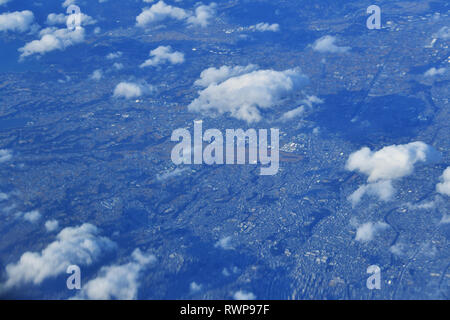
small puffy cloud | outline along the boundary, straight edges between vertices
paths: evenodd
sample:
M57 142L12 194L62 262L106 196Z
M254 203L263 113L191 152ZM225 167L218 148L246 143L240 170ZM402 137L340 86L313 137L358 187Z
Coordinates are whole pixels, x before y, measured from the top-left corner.
M385 147L378 151L374 152L366 147L350 155L346 165L347 170L360 172L368 176L368 182L375 182L381 180L389 180L402 178L413 173L414 165L419 162L429 162L439 160L439 153L433 148L422 142L418 141L403 145L393 145Z
M0 163L6 162L12 159L12 152L10 150L4 149L0 149Z
M9 12L0 14L0 31L9 31L24 32L30 30L34 20L34 13L28 10L23 11Z
M108 54L106 57L108 60L111 60L119 58L123 55L123 53L119 51L115 52L113 52Z
M187 20L188 24L195 26L205 27L209 25L210 21L215 15L215 11L216 5L215 3L211 3L210 5L200 5L195 9L195 13L188 17Z
M225 250L233 250L234 248L232 244L232 238L231 236L227 236L227 237L222 238L217 241L215 245L216 248L221 248Z
M149 93L153 90L153 87L149 85L144 82L140 83L130 82L121 82L115 87L114 91L113 96L117 98L124 98L129 99L136 98Z
M0 0L0 5L4 5L11 1L12 0Z
M193 294L200 292L202 288L202 285L198 284L195 282L191 282L190 287L190 293Z
M136 18L136 25L139 27L145 27L148 25L156 23L168 19L172 19L180 21L184 21L191 26L196 26L205 27L209 25L210 21L215 15L216 4L212 3L208 5L199 4L193 12L185 10L181 8L169 5L168 5L163 1L159 1L158 3L154 4L149 8L145 8Z
M304 114L305 112L305 107L303 106L301 106L286 112L281 116L280 121L285 122L286 122L292 119L300 116Z
M184 54L180 52L175 51L174 52L170 46L159 46L159 47L151 51L150 50L150 54L151 58L147 60L139 66L142 68L150 66L157 66L164 63L176 64L180 64L184 62Z
M206 88L198 92L200 96L189 104L188 109L195 112L214 113L223 114L228 113L234 118L247 121L248 123L261 121L262 117L260 113L260 109L269 109L281 103L283 99L293 94L308 83L308 78L301 73L299 69L289 69L284 71L266 70L260 70L254 71L237 76L229 78L218 84L212 83Z
M40 212L37 210L32 210L34 211L27 212L23 214L23 219L31 223L38 222L36 221L40 220L41 216Z
M184 9L168 5L164 1L160 1L149 8L144 9L136 18L136 25L140 27L144 27L150 24L162 21L166 19L170 18L178 20L183 20L189 17L189 15Z
M38 54L42 55L51 51L58 50L64 50L68 47L80 43L84 41L85 32L83 27L77 27L72 31L66 28L59 29L53 28L49 28L43 29L40 33L41 38L39 40L35 40L28 43L23 47L18 50L21 52L21 59L30 56L34 54Z
M424 76L427 77L432 77L438 75L442 75L446 72L446 68L441 68L437 69L434 67L432 67L424 73Z
M450 167L448 167L444 172L441 178L442 180L442 182L437 184L436 188L437 192L441 194L450 196Z
M247 292L242 290L238 290L240 291L235 292L233 296L234 300L255 300L256 298L256 296L251 292Z
M233 66L235 67L224 66L217 68L212 67L202 71L200 75L200 79L195 81L194 85L201 87L207 87L212 84L217 84L226 80L232 77L240 76L241 75L257 70L259 66L252 64L247 65L249 66Z
M247 28L252 31L265 32L267 31L276 32L280 31L280 27L279 24L273 23L275 24L263 23L258 23Z
M108 300L114 299L125 300L132 300L137 299L138 288L140 284L139 279L142 273L148 266L156 261L156 257L152 254L142 253L140 249L135 249L132 254L131 261L125 264L102 267L97 277L87 282L80 291L74 298L75 299Z
M356 235L355 240L358 241L367 242L373 240L377 233L384 230L388 228L387 224L383 222L377 222L375 223L371 222L367 222L357 227Z
M84 224L78 227L69 227L64 229L57 235L57 239L40 252L25 252L21 257L17 263L11 263L6 266L6 273L7 279L4 285L6 289L21 285L30 283L38 285L48 278L53 278L61 274L65 273L68 266L74 264L81 266L86 265L90 265L100 258L106 252L115 248L115 243L105 237L99 236L99 230L94 226L90 224Z
M390 180L385 181L380 181L361 186L347 198L352 202L352 207L359 203L364 195L374 196L383 201L390 201L395 193L395 189L394 189Z
M322 53L327 53L325 52L334 53L344 53L350 50L352 48L348 47L342 47L335 45L336 39L334 36L326 35L316 40L312 46L313 50Z
M102 79L103 75L103 73L101 69L99 69L95 70L90 76L90 79L98 81L98 80Z
M9 199L9 196L5 193L0 192L0 202Z
M308 108L312 108L313 104L319 104L323 103L323 100L315 96L307 96L307 98L300 101L300 103L305 104L296 108L286 112L280 117L279 121L284 122L286 122L295 118L298 117L302 116L307 110L308 109L304 106L306 105Z
M47 232L51 232L56 231L59 227L59 222L57 220L53 219L45 222L45 227L47 231Z

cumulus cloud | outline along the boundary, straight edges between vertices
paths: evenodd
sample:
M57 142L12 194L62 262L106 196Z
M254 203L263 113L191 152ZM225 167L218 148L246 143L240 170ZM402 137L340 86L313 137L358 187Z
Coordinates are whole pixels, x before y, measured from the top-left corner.
M249 30L254 31L264 32L267 31L276 32L280 31L280 27L279 24L273 23L275 24L263 23L258 23L258 24L248 27Z
M286 112L280 117L279 121L284 122L286 122L298 117L302 116L307 110L307 108L312 108L313 104L319 104L323 103L323 100L315 96L307 96L307 98L300 101L300 103L305 104ZM307 106L306 108L305 105Z
M115 244L107 238L99 236L99 231L94 225L88 224L84 224L78 227L67 227L57 234L57 239L40 252L25 252L21 257L17 263L11 263L6 266L6 273L7 279L4 285L6 289L25 284L33 284L38 285L48 278L53 278L65 272L68 266L73 264L81 266L86 265L90 265L97 260L106 252L115 248Z
M368 176L368 184L360 187L352 194L348 198L354 207L358 203L365 194L378 197L381 201L387 201L391 199L395 192L391 180L399 179L413 174L415 164L419 162L427 163L439 160L440 154L433 148L422 142L418 141L403 145L393 145L385 147L378 151L374 152L365 147L358 151L351 154L348 159L346 165L347 170L360 172Z
M284 71L266 70L258 70L236 76L231 77L220 83L212 83L206 88L198 92L200 96L189 104L188 109L195 112L213 113L215 112L219 114L229 113L234 118L247 121L248 123L261 121L262 117L260 113L260 109L269 109L281 103L283 99L291 95L307 84L308 78L301 73L299 69L289 69ZM197 83L203 83L201 79Z
M388 224L387 224L383 222L378 222L374 223L372 222L368 222L358 226L357 229L355 240L358 241L367 242L373 240L377 233L384 230L388 228Z
M217 241L215 245L216 248L221 248L225 250L233 250L234 248L232 244L232 238L231 236L227 236L227 237L222 238Z
M113 52L108 54L106 57L108 60L111 60L119 58L123 55L123 53L119 51L115 52Z
M34 223L40 220L41 216L40 212L38 210L34 210L29 212L24 213L22 217L23 217L24 220L30 222L30 223Z
M184 9L168 5L164 1L160 1L149 8L144 9L136 18L136 24L140 27L144 27L150 24L162 21L168 18L179 20L183 20L189 17L188 13Z
M190 293L193 294L200 292L202 289L202 285L200 284L195 283L197 282L191 282L190 287Z
M121 82L115 87L114 91L113 96L117 98L125 98L127 99L136 98L149 93L153 90L153 87L149 85L144 82L137 83L133 82Z
M46 53L56 50L65 50L67 47L84 42L85 32L83 27L77 27L72 31L66 28L59 29L53 28L48 28L41 30L40 34L41 38L39 40L35 40L28 43L23 47L18 50L21 52L21 59L36 54L44 55Z
M344 53L350 50L352 48L348 47L341 47L336 45L335 43L337 39L335 37L328 35L326 35L316 40L312 46L313 50L318 52L325 53L327 52L332 53Z
M251 292L247 292L242 290L238 290L240 291L235 292L233 296L234 300L255 300L256 298L256 296Z
M99 69L95 70L91 75L90 78L91 80L95 80L97 81L101 79L102 79L103 75L103 73L101 69Z
M139 66L142 68L150 66L157 66L164 63L176 64L180 64L184 62L184 54L180 52L174 51L172 50L171 46L160 46L150 52L151 58L147 60Z
M438 193L442 193L441 194L450 196L450 167L448 167L444 172L441 178L442 180L442 182L437 184L436 189Z
M45 227L47 231L47 232L51 232L56 231L59 227L59 222L57 220L53 219L45 222Z
M233 66L235 67L224 66L217 68L212 67L202 71L200 75L200 79L195 81L194 85L201 87L207 87L212 84L217 84L226 80L232 77L240 76L241 75L257 70L259 66L252 64L247 65L249 66Z
M168 5L163 1L159 1L158 3L154 4L149 8L145 8L136 18L136 25L139 27L145 27L148 25L156 23L168 19L172 19L180 21L184 21L191 26L196 26L205 27L209 25L211 19L214 17L215 13L216 4L212 3L208 5L199 4L193 12L188 11L178 7Z
M209 25L210 21L215 15L215 11L216 5L215 3L211 3L210 5L200 5L195 9L195 13L189 16L187 19L188 24L195 26L206 27Z
M439 160L439 155L435 149L422 142L418 141L403 145L393 145L385 147L378 151L374 152L365 147L358 151L351 154L346 165L347 170L360 172L368 176L368 182L375 182L381 180L387 180L398 179L412 174L414 169L414 165L419 162L427 162Z
M432 67L424 73L424 76L427 77L432 77L438 75L442 75L446 72L446 68L441 68L437 69L434 67Z
M152 254L146 253L142 253L140 249L135 249L132 254L131 261L125 264L102 267L97 277L86 283L78 294L73 298L75 299L108 300L114 299L125 300L132 300L137 299L137 295L139 286L139 278L144 270L151 264L156 261L156 257Z
M359 203L364 195L374 196L383 201L390 201L395 193L395 189L394 189L390 180L386 181L380 181L361 186L353 193L348 197L352 204L354 206Z
M0 31L9 31L24 32L30 30L34 20L34 13L28 10L23 11L9 12L0 14Z
M0 163L6 162L12 159L12 152L10 150L4 149L0 149Z

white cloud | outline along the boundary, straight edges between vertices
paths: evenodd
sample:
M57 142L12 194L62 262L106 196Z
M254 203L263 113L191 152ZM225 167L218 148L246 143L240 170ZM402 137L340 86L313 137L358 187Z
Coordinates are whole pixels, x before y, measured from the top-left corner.
M395 193L395 189L394 189L390 180L385 181L380 181L361 186L347 198L352 202L353 207L354 206L359 203L364 195L374 196L383 201L390 201Z
M450 196L450 167L447 167L443 174L441 178L442 180L442 182L437 184L436 189L438 193L442 193L441 194Z
M34 211L27 212L23 214L23 219L29 222L33 223L38 221L39 219L40 221L41 216L40 212L37 210L32 210Z
M90 224L84 224L78 227L69 227L64 229L57 235L57 239L40 252L25 252L21 257L17 263L11 263L6 266L6 271L7 279L5 284L5 288L9 288L30 283L37 285L42 283L46 278L53 278L65 272L68 266L73 264L81 266L86 265L90 265L102 256L105 252L115 248L115 244L107 238L98 236L99 230L94 226Z
M387 224L383 222L377 222L375 223L371 222L367 222L357 227L357 230L355 240L365 242L373 240L376 234L388 228Z
M139 286L139 278L145 268L156 261L156 257L152 254L143 254L140 249L135 249L132 254L131 261L125 264L102 267L97 277L91 280L84 285L79 293L73 299L111 300L109 299L130 300L137 299L137 295Z
M236 292L235 292L233 296L234 300L255 300L256 298L256 297L252 292L248 292L240 290Z
M232 244L232 238L231 236L227 236L227 237L222 238L217 241L215 245L216 248L221 248L225 250L233 250L234 248Z
M9 31L24 32L29 30L34 20L34 13L28 10L25 10L20 12L19 11L8 13L10 12L0 14L0 31Z
M195 13L187 18L188 25L189 24L195 26L206 27L209 25L210 21L215 15L215 11L216 5L215 3L211 3L210 5L200 5L195 9Z
M59 29L53 28L49 28L43 29L40 33L41 38L39 40L35 40L28 43L23 47L18 50L21 52L21 59L34 54L38 54L42 55L51 51L58 50L64 50L68 47L82 42L84 41L85 32L83 27L77 27L72 31L66 28Z
M136 17L137 26L141 27L145 27L146 25L162 21L168 18L179 20L183 20L189 17L187 12L183 9L169 5L167 5L164 1L160 1L149 8L144 9L141 14Z
M119 58L123 55L123 53L119 51L111 53L110 53L105 57L109 60L111 60Z
M4 201L8 199L10 197L5 193L0 192L0 201Z
M56 231L59 227L59 222L57 220L53 219L54 220L49 220L45 222L45 227L47 231L47 232L51 232Z
M200 79L195 81L194 85L201 87L207 87L212 84L217 84L226 80L232 77L240 76L241 75L257 70L259 66L252 64L247 65L249 66L233 66L235 67L224 66L217 68L212 67L202 71L200 75Z
M280 27L279 24L273 23L275 24L262 23L258 23L258 24L248 27L249 30L263 32L267 31L276 32L280 31Z
M10 150L4 149L0 149L0 163L6 162L12 159L12 152Z
M158 3L154 4L149 8L145 8L136 18L136 25L139 27L145 27L148 25L156 23L168 19L174 19L180 21L184 21L191 26L196 26L205 27L209 25L211 19L214 17L215 13L216 4L212 3L209 5L204 5L200 3L193 12L188 11L178 7L168 5L163 1L159 1Z
M354 171L358 171L368 176L368 182L375 182L381 180L389 180L402 178L413 173L414 165L419 162L427 162L439 160L439 154L433 148L422 142L418 141L403 145L393 145L385 147L376 152L371 151L369 148L365 147L358 151L351 154L346 165L347 170Z
M381 201L389 201L395 193L391 180L399 179L413 174L415 164L419 162L427 163L436 161L440 158L440 154L433 148L422 142L418 141L403 145L393 145L385 147L378 151L374 152L365 147L356 152L352 153L347 161L346 166L347 170L360 172L368 176L368 184L360 187L352 194L348 198L354 206L359 203L362 198L365 194L378 197Z
M190 287L190 293L192 294L200 292L202 288L202 285L198 284L195 282L191 282Z
M302 87L308 82L308 78L301 73L299 69L289 69L284 71L266 70L262 70L254 71L237 76L229 78L218 84L212 83L205 89L199 91L199 97L190 103L188 107L190 111L210 113L216 112L219 114L230 113L232 117L249 122L257 122L261 120L260 109L269 109L281 103L283 99L294 93Z
M153 90L153 87L149 85L144 82L140 83L128 82L121 82L115 87L114 91L113 96L117 98L125 98L127 99L136 98L149 93Z
M348 51L352 48L348 47L342 47L338 46L335 44L336 40L336 38L332 36L326 35L316 40L312 46L313 50L323 53L327 52L334 53L343 53Z
M428 77L432 77L438 75L442 75L446 72L446 68L441 68L437 69L434 67L432 67L424 73L424 76Z
M4 5L11 1L12 0L0 0L0 5Z
M286 112L280 117L279 121L284 122L286 122L295 118L303 115L307 110L305 106L301 104L301 106ZM300 103L301 103L305 104L308 108L312 108L313 104L319 104L323 103L323 100L315 96L307 96L307 98L300 101Z
M92 74L91 73L90 79L98 81L98 80L102 79L103 75L102 70L100 69L95 70Z
M157 66L164 63L179 64L184 63L184 54L176 51L174 52L170 46L159 46L159 47L151 51L150 50L150 54L151 58L147 60L139 66L142 68L150 66Z

